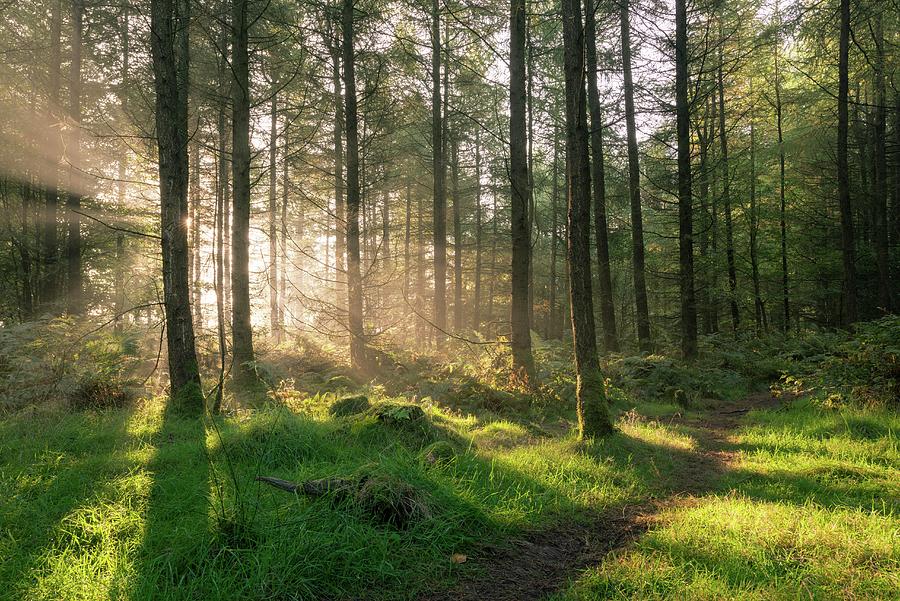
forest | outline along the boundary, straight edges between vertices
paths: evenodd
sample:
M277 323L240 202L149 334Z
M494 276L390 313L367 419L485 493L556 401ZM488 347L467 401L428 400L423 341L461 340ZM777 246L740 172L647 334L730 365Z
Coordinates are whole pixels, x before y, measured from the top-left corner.
M303 600L900 599L900 28L900 0L0 0L0 2L0 600Z

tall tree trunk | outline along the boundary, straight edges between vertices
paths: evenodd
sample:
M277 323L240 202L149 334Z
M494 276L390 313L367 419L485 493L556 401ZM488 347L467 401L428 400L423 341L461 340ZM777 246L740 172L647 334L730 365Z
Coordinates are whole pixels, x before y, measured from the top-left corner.
M41 302L47 305L53 305L59 298L59 240L57 219L59 199L58 178L58 169L62 150L58 133L53 129L48 137L51 170L46 196L46 201L42 227L42 240L43 268L41 276L40 291ZM60 114L61 48L62 4L61 0L53 0L51 6L49 79L48 86L48 118L58 119Z
M749 218L750 224L750 243L751 275L754 293L754 308L756 331L758 336L763 332L764 308L762 299L759 269L758 246L759 213L757 195L756 150L754 118L751 107L750 124L750 169L751 173Z
M268 225L269 243L269 290L270 328L276 344L281 342L278 313L279 307L278 293L279 289L278 274L278 224L277 181L277 95L273 94L270 107L269 158L269 178L268 205L269 221Z
M194 326L196 330L201 329L203 324L202 299L201 249L202 245L201 234L201 203L200 164L200 141L194 141L188 145L192 154L188 163L193 166L190 170L190 221L191 225L190 240L192 266L191 270L191 279L192 305L194 312ZM197 128L199 132L199 122Z
M226 245L230 235L228 219L229 209L229 173L227 156L228 136L226 110L226 99L229 95L227 67L229 38L227 18L223 17L223 23L220 31L219 52L217 59L217 81L219 101L217 109L216 202L215 280L217 329L219 352L219 372L212 412L217 414L221 409L224 393L224 382L227 358L226 317L229 313L226 284L230 281L230 272L227 268L229 255ZM223 15L227 13L228 3L232 0L222 0Z
M723 185L722 198L726 232L726 257L729 285L729 300L732 319L732 329L735 334L739 326L740 319L737 301L736 284L737 285L730 192L730 173L727 138L725 104L724 97L724 51L722 47L724 43L724 37L720 23L720 37L719 60L717 75L718 81L719 116L719 134Z
M482 162L480 132L480 128L476 127L475 134L475 216L476 220L475 235L475 264L474 281L473 318L472 330L479 331L481 327L482 268L483 224L483 208L481 202L481 172Z
M594 224L598 264L600 312L604 335L604 349L606 353L618 352L619 348L615 318L609 253L603 143L603 127L597 77L596 20L595 16L596 8L594 0L587 0L585 23L588 95L591 126L590 136L593 159L591 167L594 210Z
M343 122L344 118L343 97L341 86L341 46L335 36L329 35L328 42L331 54L331 66L334 119L333 128L334 176L334 193L336 236L335 245L337 306L342 309L346 306L347 293L346 288L346 221L344 193L343 136Z
M557 260L559 241L559 147L559 135L557 125L553 128L553 147L554 151L551 198L551 252L549 282L549 310L546 338L557 338L560 334L558 326L559 322L557 315L557 292L558 288L557 277Z
M67 235L65 253L67 272L67 308L70 313L77 314L82 313L84 300L83 282L81 226L80 218L81 198L79 180L80 159L82 74L83 21L84 13L84 0L73 0L72 5L71 23L72 27L70 75L70 95L69 116L74 124L67 151L69 158L69 187L66 205L67 209Z
M417 338L426 340L430 338L431 329L427 325L425 320L426 292L425 274L426 268L424 210L425 209L421 192L417 197L416 258L416 293L415 302L417 333Z
M701 223L699 246L700 267L697 271L697 285L698 309L702 321L700 326L703 333L708 334L712 333L712 325L710 315L710 305L711 301L709 275L710 270L709 265L710 220L709 199L709 165L710 129L709 125L710 115L708 98L704 105L704 112L702 118L696 125L696 131L698 140L699 160L698 170L699 182L698 198L700 207Z
M790 312L789 279L787 252L786 188L784 139L783 134L783 112L780 56L781 48L781 17L779 11L778 18L779 29L776 37L774 63L775 91L775 103L779 168L779 191L780 209L779 213L782 284L782 294L783 314L782 332L787 333L790 328Z
M680 295L681 348L684 359L691 360L697 357L697 317L694 284L693 232L693 212L690 125L690 107L688 103L688 76L687 27L686 0L675 0L676 22L675 55L676 69L676 102L678 178Z
M629 0L622 0L620 7L623 69L629 171L629 182L632 228L632 249L634 268L634 284L636 308L636 321L639 344L641 351L648 352L652 350L652 344L647 296L640 184L640 171L635 119L634 88L632 77L629 13Z
M232 231L232 345L236 376L239 381L253 382L256 378L252 364L254 360L249 282L249 235L251 202L250 191L250 92L248 40L251 17L248 13L249 0L232 0L232 56L231 67L234 78L232 85L232 134L233 208Z
M843 257L843 278L844 304L842 313L844 326L848 326L857 320L857 291L853 223L850 189L848 155L848 134L849 130L848 99L849 91L848 72L850 29L850 0L840 0L839 78L838 109L837 172L838 194L841 223L841 234Z
M404 303L408 302L410 289L411 249L411 227L412 211L411 176L408 170L405 176L405 209L404 232L404 260L403 293Z
M358 121L355 73L354 40L354 0L344 0L342 24L343 34L343 74L344 78L347 157L347 270L348 292L348 319L350 338L350 353L351 365L354 369L365 370L369 368L363 320L363 295L360 265L360 237L359 224L360 202Z
M590 246L590 167L584 79L584 41L581 0L562 0L566 112L566 144L568 168L568 257L569 291L575 355L577 408L580 437L610 434L613 430L606 401L603 378L599 368L591 289Z
M433 230L434 282L433 317L435 327L439 330L435 334L438 350L443 348L447 323L446 298L447 242L446 237L446 208L443 145L443 129L441 105L441 58L440 15L439 0L432 0L432 116L432 156L433 178Z
M885 69L885 43L883 25L882 9L875 7L873 34L875 45L875 138L874 160L875 176L874 214L876 262L878 273L878 304L882 313L889 314L892 309L889 249L887 200L888 196L887 179L887 156L886 149L887 127L887 100ZM900 152L899 148L894 152Z
M116 232L115 270L114 277L114 328L117 333L121 332L124 313L125 299L124 274L125 264L125 235L121 230ZM121 73L121 87L118 91L118 97L123 117L127 116L127 94L129 89L130 67L130 13L127 5L123 10L122 37L122 53L123 59ZM127 171L128 151L127 145L123 145L118 158L117 191L117 208L120 215L125 211L126 189L126 184L125 180ZM55 214L54 216L54 231L55 229Z
M498 216L497 191L495 187L492 191L492 235L490 269L491 277L489 281L488 302L486 320L493 327L493 318L494 314L493 310L495 291L495 286L497 275L497 253L498 231Z
M530 383L534 383L534 365L531 347L529 312L529 275L531 236L529 230L529 180L527 156L525 47L526 43L526 0L511 0L510 44L510 160L512 253L511 334L510 339L514 369L522 370Z
M151 49L156 97L155 109L159 159L164 306L165 312L171 399L177 408L194 413L202 413L204 409L195 345L189 297L188 264L188 233L187 228L188 206L188 31L189 15L188 0L151 0Z
M287 300L287 265L288 261L287 248L288 230L287 232L289 193L290 182L289 177L289 125L286 120L283 134L282 185L282 195L280 225L280 237L279 250L281 258L279 265L278 324L279 340L285 336L285 315ZM303 232L301 226L298 239L302 236ZM302 217L302 209L298 214ZM299 224L302 226L302 218Z
M459 333L463 327L463 288L462 257L463 249L461 215L461 202L459 184L459 148L458 133L455 129L449 133L451 150L451 188L454 244L454 303L453 322L454 332Z

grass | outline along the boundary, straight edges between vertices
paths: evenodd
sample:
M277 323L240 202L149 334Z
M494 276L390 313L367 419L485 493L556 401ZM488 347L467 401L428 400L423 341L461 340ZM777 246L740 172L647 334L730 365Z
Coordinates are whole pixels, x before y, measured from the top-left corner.
M412 369L382 383L357 383L332 365L303 363L287 353L265 366L276 403L205 420L178 417L158 399L119 409L73 411L62 406L26 409L0 417L0 600L64 599L413 599L424 592L442 589L478 568L449 559L525 531L673 494L685 486L678 474L698 472L699 430L680 425L675 415L691 415L760 387L754 374L771 372L769 365L734 353L696 370L657 356L609 363L609 391L619 431L608 438L579 442L573 436L572 380L565 354L539 345L544 388L530 396L504 380L495 356L443 366L419 358ZM824 387L810 400L798 400L785 409L750 413L728 444L739 456L732 469L696 486L694 502L676 504L631 547L576 578L556 599L748 599L843 598L900 599L900 485L899 416L884 409L823 408ZM374 478L373 482L408 484L425 507L421 519L402 529L375 519L353 498L297 496L254 482L259 474L297 482L325 478ZM334 411L337 400L364 394L372 407L358 401ZM417 422L405 404L416 401L428 418ZM677 405L675 391L690 390L688 408Z
M97 412L49 412L8 417L0 427L0 599L265 599L284 595L288 598L412 598L427 588L445 586L458 568L448 558L481 543L501 541L510 533L665 492L656 475L674 461L664 426L654 423L623 424L623 433L588 446L565 434L552 435L534 424L461 413L432 403L427 409L429 430L415 431L365 415L334 418L305 398L302 411L276 407L219 418L214 424L166 414L161 401L149 401L135 408ZM365 473L380 475L411 484L426 497L430 516L404 530L378 523L353 504L298 497L253 482L256 475L270 475L294 481ZM456 450L452 459L431 465L421 460L421 450L436 440L445 440Z
M900 416L886 410L843 408L828 411L805 399L783 410L752 413L733 441L741 459L715 489L690 506L672 508L662 520L664 525L646 534L633 548L619 554L579 578L557 601L583 599L900 599Z

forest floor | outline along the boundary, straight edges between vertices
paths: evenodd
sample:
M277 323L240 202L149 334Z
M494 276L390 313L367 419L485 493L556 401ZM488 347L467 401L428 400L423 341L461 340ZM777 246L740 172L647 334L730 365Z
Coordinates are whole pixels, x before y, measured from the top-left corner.
M469 578L463 577L452 589L422 596L422 601L475 601L489 599L500 601L527 601L543 599L556 592L579 572L602 563L609 554L625 547L652 528L660 528L664 516L671 517L674 509L699 506L703 494L712 490L723 473L739 462L739 453L731 434L740 424L740 417L753 410L774 409L781 401L766 391L685 417L682 413L673 415L667 423L692 430L697 445L692 451L694 457L692 461L680 463L675 470L667 475L670 495L599 512L580 522L563 522L548 528L526 533L496 546L487 546L473 553L478 574Z
M572 385L564 358L543 377L561 393L526 395L476 376L470 366L409 363L381 382L359 382L298 352L267 364L282 384L272 389L270 403L200 420L167 412L163 399L149 399L121 408L79 410L33 406L0 417L0 600L297 599L555 599L900 599L900 415L887 408L825 403L819 392L798 398L770 393L765 383L743 384L722 367L685 370L665 358L623 358L618 378L608 386L617 432L603 439L579 441L574 434L574 410L564 393ZM375 497L312 497L284 492L256 482L259 475L299 482L325 478L364 482ZM675 375L718 394L717 400L694 394L687 409L668 399ZM401 525L377 517L399 506L413 494L415 519Z

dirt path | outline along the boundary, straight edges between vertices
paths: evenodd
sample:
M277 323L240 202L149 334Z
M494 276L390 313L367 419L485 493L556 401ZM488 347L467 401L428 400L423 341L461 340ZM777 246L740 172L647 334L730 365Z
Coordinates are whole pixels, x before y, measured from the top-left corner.
M560 524L547 529L531 532L510 541L502 547L483 547L470 562L474 563L478 574L465 577L449 590L422 596L419 601L535 601L560 590L570 578L586 568L600 564L609 552L624 548L658 522L663 510L698 503L698 495L708 490L735 460L735 451L729 449L728 437L746 413L753 409L775 407L779 402L768 393L760 393L691 418L675 418L673 422L693 428L699 447L695 458L672 476L670 487L673 491L669 496L634 505L620 507L599 514L587 522Z

